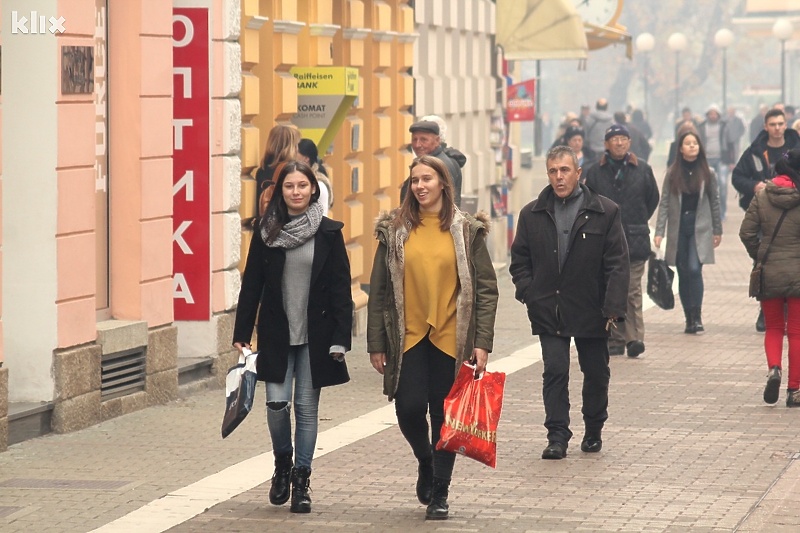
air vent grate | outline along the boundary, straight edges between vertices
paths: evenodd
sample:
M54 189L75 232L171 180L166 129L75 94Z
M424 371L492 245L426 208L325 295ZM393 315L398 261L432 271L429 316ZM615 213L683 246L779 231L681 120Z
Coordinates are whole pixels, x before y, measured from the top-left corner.
M106 400L145 390L146 362L146 348L140 348L109 354L102 356L101 371L101 399Z

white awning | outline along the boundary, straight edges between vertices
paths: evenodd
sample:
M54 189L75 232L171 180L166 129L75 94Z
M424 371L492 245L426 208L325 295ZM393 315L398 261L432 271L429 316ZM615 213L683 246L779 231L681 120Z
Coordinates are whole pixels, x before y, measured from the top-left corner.
M587 57L588 46L583 21L575 9L571 0L496 0L496 28L497 44L503 47L504 57L509 60L569 59L583 59Z

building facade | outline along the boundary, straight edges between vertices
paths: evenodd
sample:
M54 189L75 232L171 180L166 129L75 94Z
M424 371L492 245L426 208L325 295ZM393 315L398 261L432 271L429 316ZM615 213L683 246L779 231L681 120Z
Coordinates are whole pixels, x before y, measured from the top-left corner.
M411 158L408 128L418 115L438 114L448 122L448 142L468 155L463 194L476 196L479 208L488 210L488 186L496 181L496 165L488 140L497 80L492 71L494 3L489 0L457 2L385 0L0 0L2 77L0 88L0 219L0 448L48 431L70 432L137 409L175 399L183 382L219 387L236 355L230 344L241 266L252 234L241 228L241 218L252 215L256 192L253 178L269 131L277 123L291 123L297 110L298 90L292 67L344 66L358 68L358 94L324 158L333 184L335 203L330 216L343 221L351 262L357 333L363 330L366 289L375 247L372 226L378 212L396 207Z

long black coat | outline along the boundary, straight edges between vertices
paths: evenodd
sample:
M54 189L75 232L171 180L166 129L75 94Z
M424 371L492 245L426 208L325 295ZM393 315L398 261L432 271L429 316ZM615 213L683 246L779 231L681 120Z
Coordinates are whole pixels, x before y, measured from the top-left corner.
M341 229L344 224L324 217L314 238L314 251L308 307L308 341L313 387L317 388L345 383L350 380L346 364L335 360L328 354L332 345L341 345L350 350L353 313L350 266ZM258 232L252 238L240 292L232 342L250 343L254 324L258 315L257 327L259 355L257 359L258 380L280 383L284 381L288 363L289 337L289 326L283 303L282 284L285 261L285 249L266 246Z
M568 337L607 337L606 325L608 317L625 318L630 274L627 244L624 235L618 206L610 200L594 193L583 184L584 205L580 208L570 236L570 246L563 268L559 268L558 247L554 210L555 194L549 184L536 199L521 210L516 234L511 250L511 264L509 270L516 288L515 298L526 304L533 335L546 334Z
M655 212L659 203L659 190L651 167L645 162L636 157L636 154L630 153L626 164L624 165L621 178L617 180L614 170L608 160L608 155L604 154L598 163L590 168L586 173L585 184L597 193L610 199L618 205L621 211L622 224L629 249L630 261L646 261L651 254L649 220Z

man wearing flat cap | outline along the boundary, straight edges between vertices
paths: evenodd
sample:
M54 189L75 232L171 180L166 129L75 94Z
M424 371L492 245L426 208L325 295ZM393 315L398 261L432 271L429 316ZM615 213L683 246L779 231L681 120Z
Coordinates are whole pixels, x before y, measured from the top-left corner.
M411 148L416 157L420 157L424 155L429 155L440 159L446 166L453 180L456 206L460 206L461 199L462 179L462 175L458 163L445 152L444 147L441 141L439 125L435 121L422 120L412 124L409 129L411 133ZM408 178L403 184L401 191L401 203L407 193L408 185Z
M630 274L626 319L612 330L608 343L609 355L623 355L627 347L628 357L637 357L645 351L642 306L642 279L651 251L649 221L659 204L659 190L651 167L630 151L631 140L629 131L624 125L614 124L605 131L605 151L598 163L587 170L586 185L599 194L609 198L619 205L622 223L629 248Z

